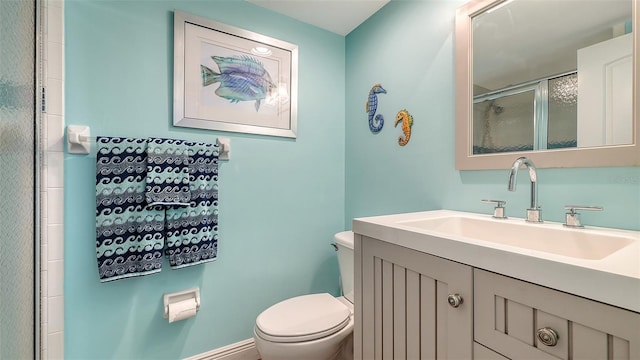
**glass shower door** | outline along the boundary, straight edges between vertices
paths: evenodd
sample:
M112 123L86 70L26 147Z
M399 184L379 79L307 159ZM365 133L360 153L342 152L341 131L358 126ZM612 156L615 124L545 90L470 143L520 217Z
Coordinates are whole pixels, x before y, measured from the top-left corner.
M35 197L35 108L35 1L15 0L0 0L0 359L35 359L35 298L36 294Z

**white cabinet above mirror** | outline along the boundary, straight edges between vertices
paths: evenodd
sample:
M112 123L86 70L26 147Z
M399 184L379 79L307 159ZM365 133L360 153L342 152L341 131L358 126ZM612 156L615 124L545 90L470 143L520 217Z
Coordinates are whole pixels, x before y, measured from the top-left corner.
M633 28L638 18L637 0L580 1L568 0L509 0L473 0L457 10L456 22L456 168L463 170L508 168L515 157L525 155L542 167L640 166L639 126L636 108L639 78L636 52L639 41Z

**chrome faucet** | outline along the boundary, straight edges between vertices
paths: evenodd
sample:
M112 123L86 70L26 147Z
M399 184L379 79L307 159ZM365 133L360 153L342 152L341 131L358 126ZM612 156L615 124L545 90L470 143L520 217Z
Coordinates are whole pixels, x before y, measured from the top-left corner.
M523 165L529 170L529 176L531 184L531 190L530 207L527 211L527 216L526 220L529 222L542 222L541 215L541 211L537 203L537 175L534 163L529 159L525 157L520 157L515 160L510 171L509 177L508 190L511 191L515 191L517 174L520 167Z

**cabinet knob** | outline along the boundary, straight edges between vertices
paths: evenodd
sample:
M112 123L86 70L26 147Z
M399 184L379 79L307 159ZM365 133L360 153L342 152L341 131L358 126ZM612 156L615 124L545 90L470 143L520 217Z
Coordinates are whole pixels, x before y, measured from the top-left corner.
M537 330L537 337L544 345L549 346L554 346L558 343L559 336L556 331L551 328L547 327L545 327Z
M450 306L451 306L454 308L458 308L463 302L463 298L458 294L449 294L447 300Z

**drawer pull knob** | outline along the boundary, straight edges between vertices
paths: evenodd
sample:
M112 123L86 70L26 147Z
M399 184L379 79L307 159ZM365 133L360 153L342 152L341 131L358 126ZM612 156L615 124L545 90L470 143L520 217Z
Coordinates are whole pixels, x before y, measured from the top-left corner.
M451 306L454 308L458 308L463 302L463 298L458 294L449 294L447 300L450 306Z
M537 337L544 345L549 346L554 346L558 343L559 336L556 331L551 328L547 327L545 327L537 330Z

